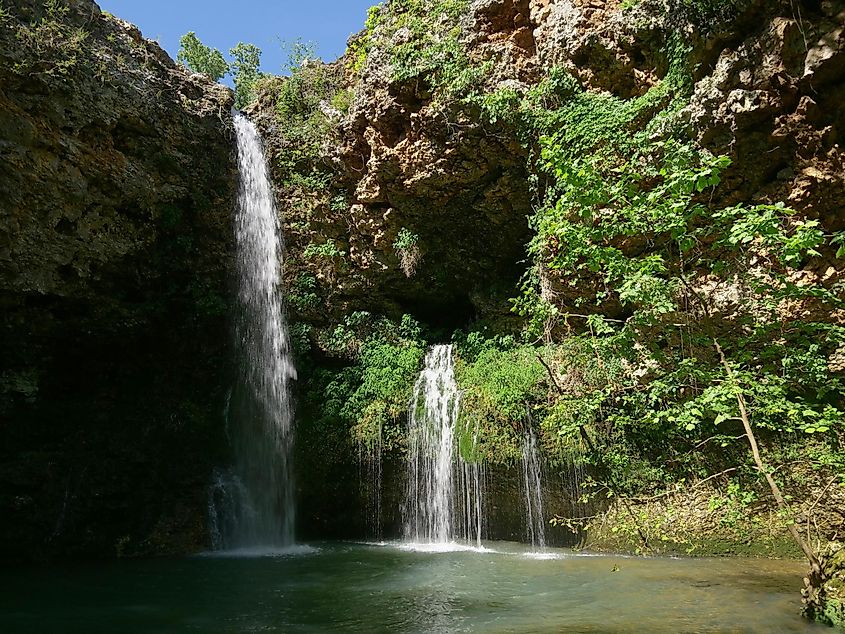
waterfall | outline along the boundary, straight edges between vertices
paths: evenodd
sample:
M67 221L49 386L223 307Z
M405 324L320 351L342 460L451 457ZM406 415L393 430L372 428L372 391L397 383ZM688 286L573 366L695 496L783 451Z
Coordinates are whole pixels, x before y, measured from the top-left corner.
M482 464L466 462L455 450L457 445L455 435L461 397L454 376L453 348L449 345L436 345L425 356L424 367L415 385L410 407L408 442L408 485L406 499L404 529L406 538L413 542L443 544L454 540L473 541L480 545L483 527L483 504L484 472Z
M485 472L484 465L480 462L470 463L459 457L458 462L458 482L457 489L461 494L456 501L457 508L455 534L465 542L474 543L480 548L484 525L484 518L483 495L485 487Z
M231 438L236 462L230 470L217 473L210 494L210 523L216 547L283 546L293 542L294 510L291 464L291 419L290 382L296 378L280 289L281 285L282 244L280 228L261 140L255 126L242 113L233 113L240 181L235 227L237 259L238 309L235 344L238 364L238 378L230 400Z
M536 435L533 429L529 426L524 433L523 450L523 486L525 498L525 512L527 536L530 540L532 547L542 549L546 548L545 525L543 513L541 464L539 454Z

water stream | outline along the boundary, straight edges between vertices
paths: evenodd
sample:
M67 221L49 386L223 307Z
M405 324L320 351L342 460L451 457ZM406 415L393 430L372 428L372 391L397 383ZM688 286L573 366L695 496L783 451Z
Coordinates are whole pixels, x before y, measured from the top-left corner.
M382 539L382 488L383 484L382 441L381 429L378 435L372 442L358 442L358 473L363 515L368 537L375 539Z
M415 385L409 412L408 448L408 482L404 516L404 532L406 539L414 543L443 545L458 540L480 544L483 530L483 503L484 473L482 464L468 462L461 457L456 436L460 398L454 374L453 348L449 345L436 345L431 348L425 358L424 367Z
M297 376L291 360L290 345L281 294L282 239L271 183L260 137L254 125L237 111L234 115L240 182L235 227L235 239L237 255L238 308L235 343L239 373L230 401L230 436L235 456L234 467L217 472L209 496L210 525L216 548L276 547L289 545L293 542L294 511L291 457L291 428L292 414L289 384Z
M523 449L522 479L525 504L525 517L527 537L533 548L542 550L546 547L545 524L543 506L542 474L536 434L532 427L528 427L524 433Z

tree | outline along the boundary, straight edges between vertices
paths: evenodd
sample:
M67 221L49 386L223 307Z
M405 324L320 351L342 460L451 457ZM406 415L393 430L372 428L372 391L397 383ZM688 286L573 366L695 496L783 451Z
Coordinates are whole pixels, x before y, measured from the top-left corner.
M192 30L180 38L180 49L177 55L177 60L195 72L204 74L217 82L229 72L229 67L220 51L206 46L200 40Z
M261 75L259 70L261 51L256 45L240 42L228 52L234 59L230 67L235 82L235 107L240 108L245 107L254 100L254 85Z

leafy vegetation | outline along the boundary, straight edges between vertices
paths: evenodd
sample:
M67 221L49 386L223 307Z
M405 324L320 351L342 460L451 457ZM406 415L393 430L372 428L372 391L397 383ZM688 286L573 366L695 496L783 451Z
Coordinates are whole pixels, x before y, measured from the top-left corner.
M353 75L360 75L366 62L369 53L375 41L375 32L382 21L383 7L380 3L369 8L367 18L365 24L364 33L352 40L346 53L347 67Z
M317 368L308 378L309 392L307 400L321 405L312 425L319 429L348 429L349 441L369 447L377 443L389 449L397 449L404 440L403 425L412 391L425 350L420 325L407 314L398 323L367 313L351 313L343 322L319 336L319 346L348 363L340 369Z
M460 437L460 446L466 459L485 460L492 463L506 463L522 459L522 431L530 422L532 413L545 406L548 390L545 384L545 373L532 347L518 346L512 337L497 337L486 339L477 331L465 335L458 333L460 359L456 371L456 377L462 390L462 398L458 428L461 435L473 438Z
M236 108L242 108L250 104L255 98L254 86L261 76L259 69L260 65L261 50L253 44L240 42L229 51L233 59L230 68L235 86L235 104Z
M192 30L180 38L180 48L176 59L194 72L205 74L213 80L218 81L224 77L229 71L229 66L220 51L204 45Z
M442 107L465 100L479 92L486 72L490 69L492 62L474 65L469 58L462 39L463 31L461 23L469 7L469 0L396 0L390 4L390 10L380 21L380 27L376 32L380 41L388 46L391 62L391 69L394 80L406 82L413 80L418 83L418 89L423 94L430 90L434 103Z
M396 239L393 244L393 248L399 257L400 261L400 267L408 278L413 276L420 261L421 256L419 248L419 236L404 227L399 232Z
M275 95L276 115L283 127L285 144L284 152L278 157L280 166L287 176L286 183L291 186L302 185L307 189L314 189L315 179L325 178L325 170L321 169L318 159L322 145L334 136L335 123L341 112L334 112L325 105L343 105L342 100L347 97L343 84L342 68L328 66L316 60L314 45L297 40L289 45L287 66L290 76L266 88Z
M233 62L227 63L220 51L203 44L192 30L180 38L180 48L176 59L195 72L205 74L213 80L218 81L227 75L232 75L235 87L235 107L244 108L254 101L256 84L263 75L260 70L261 49L253 44L240 42L228 52Z

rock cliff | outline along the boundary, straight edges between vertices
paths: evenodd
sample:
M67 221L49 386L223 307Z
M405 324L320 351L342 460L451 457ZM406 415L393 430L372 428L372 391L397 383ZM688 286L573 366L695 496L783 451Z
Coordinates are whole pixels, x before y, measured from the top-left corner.
M550 184L539 166L539 140L515 123L506 105L528 103L555 69L567 73L588 93L618 104L645 102L643 124L662 110L684 137L713 154L730 157L730 166L705 202L713 206L786 203L799 221L817 221L827 237L845 229L842 129L845 3L833 0L796 2L661 0L442 0L429 4L394 1L370 16L366 30L351 39L348 57L326 67L312 62L293 79L265 83L251 112L266 136L289 247L285 272L292 317L317 363L332 366L324 357L355 358L355 345L336 341L381 314L396 319L409 312L443 340L456 328L489 323L492 332L507 332L515 326L508 299L518 294L518 279L531 265L526 246L534 232L528 221ZM839 297L845 268L829 247L788 274L797 285L816 283ZM589 311L595 289L550 277L555 306L561 313ZM681 106L671 108L656 88L667 81L682 57L685 96ZM706 286L698 290L719 306L742 304L739 289L723 291L725 298ZM309 483L312 499L340 500L346 495ZM811 301L790 305L795 317L814 315ZM650 238L640 236L625 245L640 253L648 251ZM353 461L351 448L326 457L326 461ZM612 298L604 303L611 316L628 317ZM291 110L289 99L304 103L313 99L309 112ZM821 317L840 326L845 320L840 310ZM309 132L319 131L320 143L305 147ZM833 511L828 534L843 517ZM611 135L632 132L621 124ZM304 426L300 434L324 434Z
M0 302L2 306L0 394L0 559L31 558L53 554L112 556L121 554L194 550L205 545L205 490L212 462L221 450L223 400L229 364L227 315L232 254L230 221L237 181L230 131L231 91L178 67L156 43L144 39L137 28L103 12L92 1L47 2L17 1L0 13Z
M388 29L383 22L352 39L350 51L367 39L367 61L353 71L348 57L330 68L338 83L353 95L344 112L328 107L326 141L307 161L292 168L306 174L316 168L331 181L322 193L290 186L291 163L274 163L290 254L287 276L292 289L305 272L317 280L309 286L323 301L292 308L296 318L318 325L358 309L397 316L407 311L434 325L456 326L474 319L505 317L518 278L526 269L525 245L532 236L527 222L540 184L532 180L529 160L535 150L506 120L495 121L465 101L444 99L425 73L406 78L396 73L394 54L413 36L407 27ZM481 69L481 92L509 89L524 96L555 67L571 73L587 90L626 99L642 96L670 72L666 45L673 36L689 49L693 84L687 106L677 115L691 137L715 154L729 155L733 162L716 195L723 203L784 201L803 217L820 220L826 232L845 228L841 211L845 187L841 141L843 82L843 4L839 2L689 2L682 0L626 2L590 0L477 0L461 4L463 13L460 43L466 49L466 67ZM253 111L267 135L270 156L280 158L289 150L288 123L277 112L278 83L265 90ZM404 275L397 238L404 229L417 237L413 275ZM829 259L815 261L807 273L831 287L841 276ZM333 257L299 257L309 246L328 243L337 248ZM396 7L389 4L381 13L390 16Z

